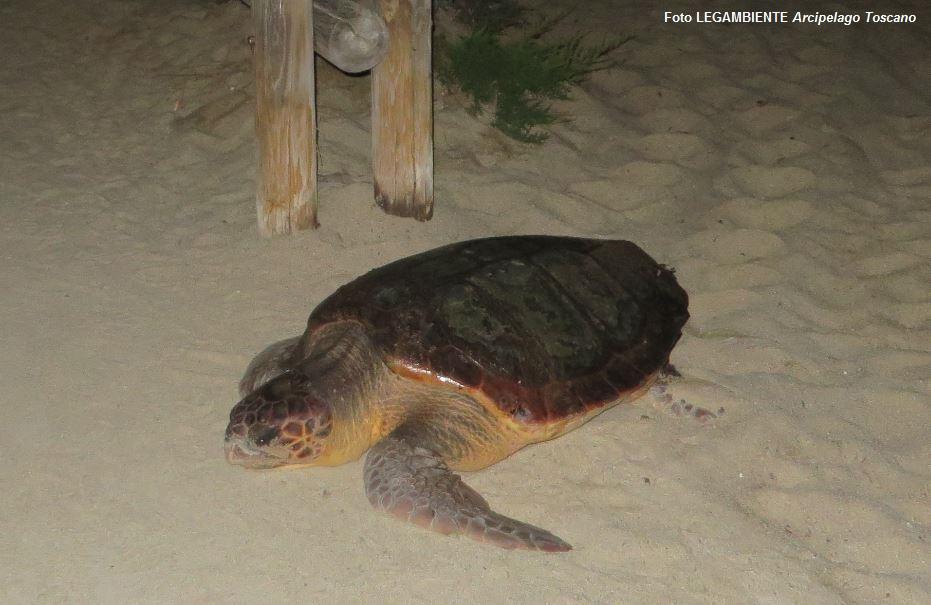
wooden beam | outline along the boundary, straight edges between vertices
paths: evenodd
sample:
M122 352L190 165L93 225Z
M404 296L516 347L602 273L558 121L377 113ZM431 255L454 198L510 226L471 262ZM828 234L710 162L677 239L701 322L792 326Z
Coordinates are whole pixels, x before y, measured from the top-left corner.
M259 155L256 200L259 233L264 236L290 233L295 229L317 228L317 197L316 116L315 107L312 5L311 0L252 0L252 12L255 30L256 124Z
M430 220L433 210L433 136L431 43L432 26L431 0L378 0L381 14L387 23L390 39L388 54L373 70L372 128L373 132L373 166L376 203L390 214L413 217L419 220Z
M388 49L389 37L387 25L374 6L374 0L313 0L313 17L314 45L316 52L339 69L348 73L357 73L371 69L383 59Z

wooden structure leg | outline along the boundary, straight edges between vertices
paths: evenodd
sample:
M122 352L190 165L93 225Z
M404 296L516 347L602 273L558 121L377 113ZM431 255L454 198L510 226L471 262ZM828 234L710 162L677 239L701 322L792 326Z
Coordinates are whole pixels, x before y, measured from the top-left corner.
M255 29L256 125L259 161L257 178L258 184L256 201L260 235L269 236L317 226L317 174L312 5L311 0L252 0L252 11Z
M389 214L414 217L419 220L430 220L433 210L433 141L431 46L432 25L431 0L378 0L381 14L387 23L390 39L387 56L373 70L372 117L375 202Z

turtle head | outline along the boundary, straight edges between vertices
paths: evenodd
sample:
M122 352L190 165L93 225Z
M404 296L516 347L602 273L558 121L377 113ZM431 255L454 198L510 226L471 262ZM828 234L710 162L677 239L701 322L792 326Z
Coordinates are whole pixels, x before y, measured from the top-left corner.
M332 427L332 417L329 405L318 398L311 389L309 378L298 372L288 372L269 381L248 395L235 405L230 414L230 420L225 435L225 446L227 458L231 463L253 468L269 468L288 465L311 465L326 451L328 438Z

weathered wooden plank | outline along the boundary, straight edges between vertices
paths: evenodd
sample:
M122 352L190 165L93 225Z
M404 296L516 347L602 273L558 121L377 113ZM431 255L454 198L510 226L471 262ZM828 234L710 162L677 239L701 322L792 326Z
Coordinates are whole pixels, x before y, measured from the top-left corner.
M391 42L386 56L373 70L373 162L376 203L390 214L428 220L433 213L433 141L431 40L432 20L430 0L379 0L379 9L388 26Z
M311 1L301 0L252 0L252 11L255 29L256 127L259 154L256 201L259 233L264 236L289 233L293 230L317 227L317 191L316 124Z

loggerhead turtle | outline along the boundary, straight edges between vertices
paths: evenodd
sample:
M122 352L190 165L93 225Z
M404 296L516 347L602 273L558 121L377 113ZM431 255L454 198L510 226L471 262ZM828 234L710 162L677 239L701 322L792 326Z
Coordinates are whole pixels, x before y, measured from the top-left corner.
M459 534L507 548L565 551L571 546L543 529L500 515L452 470L477 470L498 462L526 445L558 437L617 403L630 401L646 391L662 371L688 317L688 297L671 272L631 242L543 236L515 236L472 240L431 250L378 268L338 289L312 312L304 335L270 345L252 361L239 386L243 398L232 410L224 441L229 462L253 468L342 464L369 452L363 465L366 496L376 509L443 534Z

